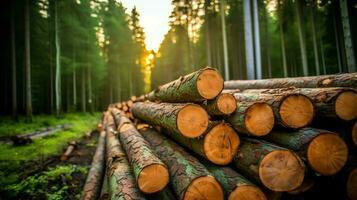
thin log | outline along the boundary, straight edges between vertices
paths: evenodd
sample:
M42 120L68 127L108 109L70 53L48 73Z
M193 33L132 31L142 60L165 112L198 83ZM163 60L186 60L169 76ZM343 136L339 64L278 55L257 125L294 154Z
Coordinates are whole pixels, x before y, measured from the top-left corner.
M132 105L131 111L135 117L140 119L149 123L149 124L162 126L163 128L167 129L171 132L179 133L186 137L193 138L201 136L207 130L209 121L207 112L203 108L198 105L194 104L180 104L162 103L142 102L138 102Z
M213 200L224 199L223 191L219 183L199 161L188 153L181 147L163 136L152 129L143 129L139 131L150 144L162 161L164 161L169 168L170 174L170 185L174 190L179 199L202 199Z
M239 80L225 81L224 86L225 89L240 89L241 91L249 89L262 89L285 88L291 87L302 88L312 88L335 87L357 87L357 73L347 73L343 74L328 75L318 76L301 77L277 78L272 79L252 80Z
M161 86L147 95L146 94L146 98L151 101L172 102L202 102L207 99L212 99L216 97L223 90L223 86L224 80L216 69L207 67L208 68L201 69L171 82Z
M248 177L256 180L271 190L279 192L294 190L302 184L304 178L305 166L301 159L293 152L287 149L265 142L259 140L243 138L239 150L234 160L234 164L240 172Z
M76 141L72 141L70 142L69 143L69 144L65 152L61 155L60 160L63 161L67 160L70 156L73 151L77 145L77 142Z
M155 154L151 148L150 145L137 130L133 124L131 123L129 119L122 115L121 114L119 121L115 123L118 124L118 130L121 143L127 155L128 160L132 167L135 177L138 186L141 191L145 193L154 193L162 190L168 184L169 180L169 174L168 170L166 166Z
M106 132L102 131L99 136L97 148L92 161L90 170L87 177L86 182L84 186L83 193L81 199L84 200L93 200L97 199L100 195L103 177L105 172L104 173L105 166L104 162L105 158L105 142Z
M340 171L345 164L347 160L348 156L348 149L346 143L335 133L325 130L318 129L314 128L304 128L297 130L276 130L272 132L268 135L263 138L268 141L269 141L292 150L297 151L299 156L306 160L311 168L318 173L326 176L330 176L335 174Z
M215 99L206 101L202 105L208 113L209 115L214 116L220 116L229 115L233 113L236 110L237 106L237 102L233 95L228 93L225 93L218 95Z

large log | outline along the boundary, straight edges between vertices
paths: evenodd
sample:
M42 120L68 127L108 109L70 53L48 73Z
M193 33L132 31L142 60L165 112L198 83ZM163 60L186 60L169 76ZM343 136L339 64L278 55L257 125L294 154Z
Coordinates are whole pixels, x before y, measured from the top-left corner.
M221 167L214 165L210 164L207 162L202 162L205 166L215 177L220 183L224 191L226 197L228 197L228 200L240 199L253 200L266 200L265 194L261 191L259 187L256 186L251 182L243 176L239 174L235 171L229 167Z
M142 102L138 102L132 105L131 111L134 116L153 125L157 125L169 130L170 132L174 132L179 133L186 137L193 138L198 137L204 133L208 127L209 117L207 113L201 106L194 104L180 104L162 103Z
M128 160L131 165L139 188L142 192L147 193L154 193L162 190L168 184L169 180L169 174L168 170L166 166L155 154L151 148L150 145L136 129L129 119L122 115L121 115L119 120L117 130L118 130L121 143L127 155Z
M127 159L126 155L118 139L115 135L116 132L113 118L108 114L107 120L106 129L107 134L106 141L107 173L109 187L109 191L110 199L115 200L123 199L130 200L144 200L145 198L138 188L129 163Z
M169 168L170 174L170 184L174 190L179 199L202 199L213 200L224 199L223 191L219 183L199 161L188 153L181 147L163 136L152 129L143 129L139 131L150 144L162 161L164 161Z
M247 176L258 181L271 190L281 192L294 190L302 184L304 178L305 166L302 160L293 152L287 149L259 140L243 138L239 150L234 160L234 164L240 172Z
M335 133L325 130L318 129L314 128L303 128L295 131L289 130L277 130L273 131L268 135L263 138L268 141L298 152L298 155L308 162L309 166L315 171L323 175L330 176L335 174L340 171L345 164L347 160L348 156L348 149L346 143Z
M302 94L289 88L285 88L281 89L273 89L251 90L247 90L242 93L233 93L238 102L265 102L272 106L277 124L278 124L284 127L295 128L301 128L311 123L313 119L314 115L314 106L312 102L309 98Z
M105 158L105 142L106 132L102 131L99 136L97 148L91 164L91 167L89 172L84 186L83 193L81 199L84 200L93 200L97 199L100 195L105 166L104 162Z
M261 89L284 88L290 87L303 88L310 88L333 87L357 87L357 73L348 73L344 74L326 75L320 76L300 77L278 78L271 79L253 80L239 80L225 81L224 86L225 89L238 89L242 90L251 89Z
M237 103L237 108L234 114L227 118L227 120L237 132L242 133L253 136L263 136L267 134L271 131L274 126L275 121L274 120L274 114L272 108L267 103L263 102L245 102L241 101Z
M219 95L214 99L212 100L205 101L202 105L208 113L209 115L214 116L220 116L229 115L233 113L236 109L237 105L237 102L233 95L228 93L223 93Z
M182 145L190 149L196 153L204 157L213 163L220 165L226 165L230 163L233 159L238 149L240 142L238 134L234 130L229 124L221 122L211 122L212 124L208 131L202 136L198 138L188 138L176 133L164 130L162 132Z
M208 68L201 69L171 82L161 86L147 95L146 94L146 98L151 101L172 102L201 102L207 99L212 99L216 97L223 89L224 80L216 69L207 67Z

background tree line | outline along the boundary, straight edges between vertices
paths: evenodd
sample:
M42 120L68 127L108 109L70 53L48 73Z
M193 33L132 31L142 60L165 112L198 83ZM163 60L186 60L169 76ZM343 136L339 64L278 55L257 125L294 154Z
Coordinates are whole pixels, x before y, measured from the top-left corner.
M145 36L142 28L139 24L139 15L135 8L130 12L126 12L122 4L114 0L31 0L13 1L1 1L1 20L2 28L1 35L3 42L0 47L1 55L0 90L3 96L0 100L0 114L11 114L15 117L19 114L26 114L30 121L32 114L55 113L59 115L63 112L79 111L86 112L92 112L103 108L111 102L115 102L143 93L143 79L141 73L140 61L147 51L144 44Z

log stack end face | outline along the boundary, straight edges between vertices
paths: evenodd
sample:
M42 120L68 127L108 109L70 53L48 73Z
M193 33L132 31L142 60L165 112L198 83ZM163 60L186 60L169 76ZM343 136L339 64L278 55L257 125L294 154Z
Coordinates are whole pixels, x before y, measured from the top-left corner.
M224 193L221 186L217 180L214 177L210 176L203 176L197 178L191 182L191 183L187 188L183 199L186 200L194 200L198 199L213 200L223 200L224 198Z
M331 133L324 133L314 138L309 144L307 150L307 156L308 162L312 169L321 174L326 176L330 176L335 174L340 171L347 161L348 155L348 149L346 143L337 134Z
M228 115L232 114L236 109L237 107L237 102L233 95L228 93L224 93L219 96L217 102L217 106L218 108L223 114Z
M208 160L209 160L215 164L220 165L224 165L228 164L232 161L234 157L237 152L240 141L238 134L229 125L225 123L221 123L210 130L204 138L204 142L203 149Z
M169 181L169 175L168 170L165 165L159 164L152 164L142 169L142 170L138 178L138 183L139 189L145 193L154 193L162 190L165 188Z
M212 99L219 95L223 89L224 85L224 81L222 77L218 71L213 68L205 68L200 74L198 77L197 82L197 90L198 92L203 98L208 99Z
M301 185L304 179L305 167L301 159L294 153L288 150L275 150L265 156L262 160L259 166L259 176L263 184L268 188L274 191L288 191L293 190Z
M247 129L252 135L257 136L263 136L269 133L272 129L274 125L274 114L272 109L268 104L264 103L256 103L251 106L250 107L247 112L245 118L245 122Z
M339 94L336 100L335 107L335 109L337 116L344 120L348 121L351 120L355 119L357 116L357 93L354 91L346 91Z
M193 104L189 104L185 106L178 112L177 119L176 121L178 130L186 137L191 138L195 138L200 136L205 132L208 127L209 117L207 113L201 106Z
M287 127L296 128L301 128L306 126L312 122L314 115L314 107L312 101L307 97L303 95L298 94L294 94L286 97L282 102L280 106L279 113L280 117L283 122Z
M228 200L244 199L245 200L265 200L267 199L264 193L257 187L253 185L245 185L237 187L236 188L228 197Z

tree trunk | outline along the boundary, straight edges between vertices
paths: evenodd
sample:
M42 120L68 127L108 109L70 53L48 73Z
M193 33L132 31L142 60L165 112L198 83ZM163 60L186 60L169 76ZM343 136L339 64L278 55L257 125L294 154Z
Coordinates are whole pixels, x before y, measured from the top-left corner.
M266 200L265 194L256 186L251 182L243 176L239 174L235 171L229 167L219 167L215 165L210 164L206 162L202 162L208 170L214 175L216 179L220 182L223 189L226 197L228 197L227 199L231 200L236 199L242 199L251 198L257 200Z
M353 47L352 34L350 27L349 15L348 10L348 4L347 0L339 0L340 4L341 14L341 18L343 26L343 30L345 47L346 57L348 69L349 72L356 72L357 68L356 67L356 63L354 51Z
M133 175L132 170L126 157L125 151L123 150L121 145L119 141L114 134L115 130L115 127L112 116L107 115L105 120L106 134L107 132L106 143L106 156L107 160L106 164L107 170L107 174L109 181L109 189L110 199L115 200L123 199L142 200L146 199L144 197L137 187L134 176Z
M310 9L311 27L313 44L315 65L316 75L320 75L320 68L318 52L317 38L316 27L315 12L316 6L314 2L311 3L313 4L310 8Z
M14 120L17 120L17 89L16 68L16 42L15 33L16 35L15 28L15 10L15 3L12 3L11 8L11 53L12 77L12 116Z
M32 101L31 82L31 70L30 51L30 15L29 4L29 0L25 0L25 35L24 33L25 39L24 37L25 43L25 53L24 51L25 57L25 70L26 100L26 113L27 121L30 122L32 121Z
M140 190L145 193L154 193L160 191L168 184L169 178L169 174L168 170L166 166L155 154L151 148L149 144L143 137L136 129L134 125L124 115L120 114L119 117L119 121L115 121L118 125L117 129L119 133L119 136L122 146L126 153L133 170L137 184Z
M221 94L219 95L214 99L203 103L202 105L210 116L227 116L231 114L235 111L237 106L237 102L233 95L232 94L224 93L226 94Z
M335 40L336 46L337 59L339 72L342 73L343 71L342 63L341 58L341 52L340 48L341 48L340 44L338 31L337 24L337 17L336 10L335 6L332 6L333 23Z
M284 148L276 146L275 145L258 140L247 138L243 140L239 150L234 160L234 164L237 168L241 172L261 183L271 190L280 192L293 190L301 185L304 178L305 166L300 158L294 153Z
M265 39L266 54L267 64L267 69L265 77L270 78L271 78L272 75L271 64L270 42L269 27L269 21L268 14L266 8L267 10L265 3L264 4L264 9L263 7L264 17L264 21L265 27L264 25Z
M205 14L205 31L206 53L207 65L210 67L212 67L212 60L211 45L210 28L210 19L209 21L210 14L208 12L208 7L211 1L209 0L205 0L204 4Z
M348 153L348 149L346 143L335 133L324 130L312 128L305 128L297 130L288 130L274 131L267 135L263 139L276 144L287 148L292 150L297 151L298 155L308 162L309 166L315 171L320 174L327 176L331 176L335 174L340 171L345 164L347 160Z
M300 48L303 71L303 75L305 76L309 76L308 65L306 49L305 32L304 14L303 16L302 0L297 0L296 3L297 21L298 25L299 39Z
M104 159L105 161L105 142L106 132L102 131L100 134L98 141L97 149L93 158L93 160L91 164L91 168L88 174L86 182L84 186L83 193L81 199L84 200L94 200L98 198L100 194L105 168Z
M265 89L260 90L247 90L242 93L235 93L234 95L238 102L238 108L240 102L264 102L268 104L272 107L275 117L276 123L284 127L296 128L300 128L306 126L311 123L314 115L314 106L310 99L290 89ZM257 116L259 121L260 116ZM256 122L253 122L253 127Z
M76 69L76 61L75 63L76 58L75 49L73 49L73 64L72 75L73 91L73 103L74 111L77 111L77 86Z
M283 9L281 7L281 0L278 0L278 5L279 15L278 19L280 35L280 40L282 52L283 66L283 73L284 77L288 77L287 61L286 56L285 43L285 39L283 25Z
M85 69L86 68L82 67L82 75L81 79L82 77L81 92L81 101L82 101L81 105L82 109L81 108L82 112L86 112L86 89L85 85L86 83L85 78L86 76Z
M230 116L227 120L237 132L253 136L262 136L268 134L272 129L274 125L274 116L272 108L266 103L262 102L246 102L238 100L236 112Z
M55 83L56 101L56 113L57 117L60 115L62 103L61 102L61 97L62 99L61 92L61 71L60 52L60 41L58 33L59 32L58 23L58 2L56 1L54 1L55 5L55 17L55 39L56 57L56 74Z
M88 80L87 79L88 91L88 102L89 112L93 113L94 111L93 105L92 92L92 88L91 73L91 64L88 64L87 74Z
M204 133L208 127L208 123L209 121L207 112L201 107L197 105L193 104L180 104L160 103L160 104L149 102L138 102L133 104L131 111L135 117L147 122L153 125L157 125L169 130L170 132L175 133L181 134L185 137L193 138L198 137Z
M225 13L225 0L220 0L220 13L222 29L222 40L223 46L224 64L224 74L225 80L229 80L230 78L229 67L228 52L227 37L226 30Z
M223 87L223 80L219 73L216 69L212 68L204 68L187 75L164 85L158 87L158 88L147 95L147 99L151 101L174 102L201 102L207 99L213 99L222 91Z
M237 133L231 128L229 124L225 123L213 122L210 126L209 130L206 134L199 138L187 138L175 133L164 130L162 132L180 144L186 147L199 155L203 156L208 160L215 164L220 165L227 165L232 161L234 156L237 152L239 145L240 141Z
M348 73L344 74L327 75L317 76L302 77L286 78L280 78L257 80L237 80L227 81L223 84L225 89L238 89L242 91L248 89L262 89L285 88L291 87L302 88L312 88L335 87L357 87L357 73Z
M252 28L251 6L250 4L251 2L247 0L244 0L243 2L244 8L243 13L244 11L244 23L245 41L246 61L247 75L247 79L255 79L254 53L253 40Z
M170 184L174 190L179 199L224 199L224 195L221 187L217 181L199 161L195 158L189 154L182 148L178 145L156 132L152 129L144 129L140 131L140 132L149 143L156 153L165 164L169 167L170 175Z
M259 20L258 9L258 5L257 0L253 0L252 2L253 6L254 32L254 43L255 47L254 48L255 52L255 56L256 74L256 79L260 79L262 78L262 74L261 57L261 50L260 45L261 47L260 40L260 35Z

